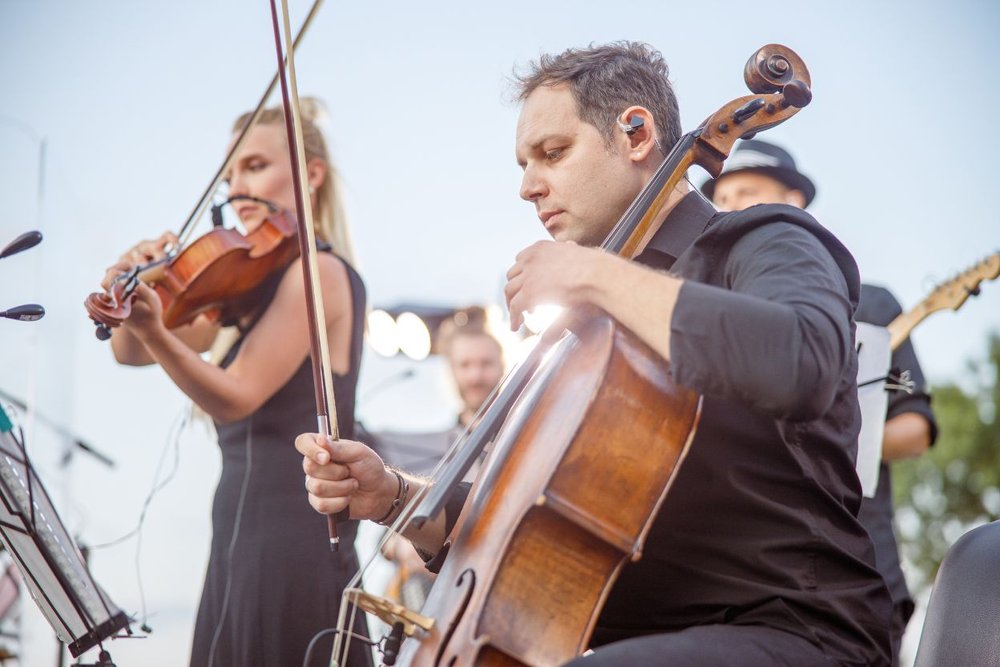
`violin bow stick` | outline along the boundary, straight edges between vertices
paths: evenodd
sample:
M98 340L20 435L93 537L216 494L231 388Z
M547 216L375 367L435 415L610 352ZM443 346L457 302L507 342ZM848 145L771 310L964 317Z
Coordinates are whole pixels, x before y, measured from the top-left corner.
M279 79L282 66L279 62L279 67L264 92L245 126L240 132L225 158L189 215L178 234L179 242L179 247L184 247L188 238L193 231L195 221L200 219L236 156L241 149L249 132L256 124ZM304 20L294 41L291 52L297 49L308 28L312 22L322 4L322 0L314 0L312 7Z
M281 28L275 0L270 0L288 143L290 152L302 264L310 339L310 348L315 392L318 432L328 438L339 439L339 433L330 366L325 314L319 280L314 226L311 206L306 206L307 174L302 135L301 116L295 76L293 48L287 52L287 58L283 57ZM349 510L345 510L340 515L328 515L329 540L332 552L339 550L336 520ZM285 43L292 44L286 0L281 0Z

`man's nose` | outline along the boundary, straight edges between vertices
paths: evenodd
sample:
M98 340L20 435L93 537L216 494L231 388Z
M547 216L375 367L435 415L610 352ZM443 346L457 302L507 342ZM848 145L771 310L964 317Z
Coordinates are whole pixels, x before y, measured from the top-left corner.
M525 170L522 179L519 196L526 201L533 202L546 194L547 189L543 179L540 178L536 170L529 166Z

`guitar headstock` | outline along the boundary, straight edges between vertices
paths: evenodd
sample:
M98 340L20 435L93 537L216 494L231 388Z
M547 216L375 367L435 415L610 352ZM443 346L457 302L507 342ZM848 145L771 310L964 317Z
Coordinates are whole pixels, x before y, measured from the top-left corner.
M995 252L955 277L937 286L925 300L922 305L927 309L927 314L946 309L958 310L970 296L979 294L979 285L984 281L996 279L1000 274L1000 252Z

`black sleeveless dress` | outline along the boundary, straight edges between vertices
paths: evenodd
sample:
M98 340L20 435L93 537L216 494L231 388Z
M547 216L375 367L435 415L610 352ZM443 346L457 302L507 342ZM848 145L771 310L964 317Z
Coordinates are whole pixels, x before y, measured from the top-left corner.
M356 521L339 524L340 552L330 552L326 519L307 503L301 457L293 446L297 434L317 431L311 362L307 359L287 383L251 416L235 422L216 425L222 456L222 470L212 509L213 536L207 573L197 617L191 659L191 667L302 667L308 643L319 631L336 626L342 589L359 568L354 548ZM366 295L361 277L345 262L350 281L353 316L350 367L346 375L333 377L340 435L348 439L353 436L355 393L361 355ZM310 665L329 665L333 641L330 634L313 649ZM365 667L372 664L369 647L355 640L347 665ZM231 364L253 323L229 351L221 366ZM361 612L353 631L367 635ZM276 279L265 302L269 303L278 284Z

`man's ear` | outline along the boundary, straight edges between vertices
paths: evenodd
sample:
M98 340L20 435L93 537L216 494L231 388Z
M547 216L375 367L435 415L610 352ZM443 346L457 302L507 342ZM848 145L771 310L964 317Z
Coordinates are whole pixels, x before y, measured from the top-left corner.
M785 194L785 203L801 209L805 209L805 196L802 191L795 189L788 189Z
M631 106L622 113L617 119L617 126L622 135L618 142L624 142L628 150L629 158L635 162L640 162L646 159L652 152L657 150L656 133L656 125L652 113L644 107L638 106Z

